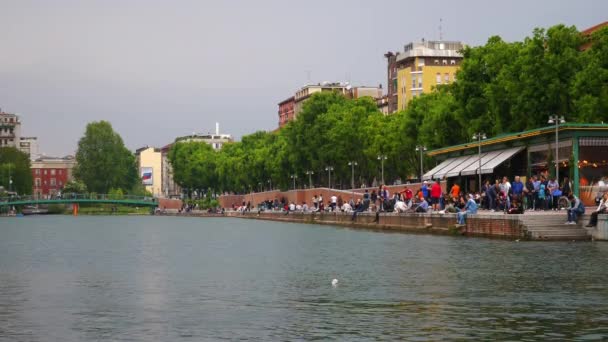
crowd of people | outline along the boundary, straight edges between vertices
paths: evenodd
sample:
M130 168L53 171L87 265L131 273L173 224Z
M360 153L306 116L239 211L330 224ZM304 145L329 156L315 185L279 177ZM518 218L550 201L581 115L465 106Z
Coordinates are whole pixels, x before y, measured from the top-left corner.
M486 180L479 192L466 193L457 183L452 184L448 191L444 191L439 180L431 181L424 181L419 189L413 189L405 185L403 189L392 194L386 186L382 185L370 192L366 189L362 197L355 199L353 195L347 199L335 194L326 199L320 194L313 195L310 202L304 201L300 203L288 202L284 197L264 201L257 206L257 210L263 211L300 212L337 212L352 213L353 221L360 212L430 213L457 213L457 224L464 225L468 214L475 214L480 210L495 212L499 211L508 214L522 214L526 211L566 210L567 214L567 224L576 224L577 220L585 211L583 203L572 191L572 184L568 177L564 177L561 185L556 178L542 175L531 175L524 183L518 175L510 182L507 176L493 181ZM597 214L607 212L606 194L594 213L590 225L595 225ZM234 210L249 211L253 209L250 202L244 203L239 207L232 206Z

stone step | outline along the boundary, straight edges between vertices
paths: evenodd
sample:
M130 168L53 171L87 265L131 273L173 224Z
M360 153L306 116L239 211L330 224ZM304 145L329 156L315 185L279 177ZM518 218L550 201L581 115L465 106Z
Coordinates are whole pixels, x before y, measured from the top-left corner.
M581 240L586 240L590 238L586 230L578 228L573 228L569 229L555 229L537 230L529 231L530 235L533 239L559 239L566 240L570 239Z
M537 227L531 227L525 226L524 228L529 231L536 231L553 230L551 231L568 230L577 229L582 231L586 230L582 228L584 227L573 225L551 225L553 226Z

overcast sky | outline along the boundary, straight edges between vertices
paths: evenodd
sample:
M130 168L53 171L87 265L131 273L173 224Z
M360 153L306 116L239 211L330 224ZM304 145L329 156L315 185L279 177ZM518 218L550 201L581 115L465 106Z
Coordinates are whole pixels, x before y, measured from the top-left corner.
M0 109L21 114L23 135L39 137L40 151L50 155L73 154L87 122L109 120L131 149L147 145L160 147L173 141L175 137L195 132L213 132L216 121L220 123L221 131L238 137L259 130L273 130L277 125L277 103L293 94L297 88L310 81L349 81L355 85L386 84L385 51L401 50L407 42L439 38L439 19L443 18L443 39L460 40L470 45L484 44L489 36L498 35L509 41L520 40L531 33L534 27L547 27L560 23L583 29L608 20L608 1L598 0L557 1L553 0L469 1L328 1L309 0L305 1L117 1L14 1L0 0Z

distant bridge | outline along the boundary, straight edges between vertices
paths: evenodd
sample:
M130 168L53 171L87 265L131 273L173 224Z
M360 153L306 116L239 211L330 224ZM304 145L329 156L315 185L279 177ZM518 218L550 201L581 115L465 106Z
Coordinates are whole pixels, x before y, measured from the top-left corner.
M144 207L158 207L158 202L153 197L124 195L124 196L117 195L97 194L65 194L62 196L58 196L47 198L43 198L35 196L16 196L0 198L0 207L25 206L23 205L33 206L45 204L83 204L87 203L98 204L109 204L124 205Z

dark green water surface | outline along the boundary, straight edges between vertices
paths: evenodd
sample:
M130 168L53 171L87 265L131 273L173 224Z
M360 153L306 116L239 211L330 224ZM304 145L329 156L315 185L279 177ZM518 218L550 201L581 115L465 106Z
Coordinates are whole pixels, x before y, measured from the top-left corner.
M608 340L608 243L524 242L372 232L322 226L235 219L156 217L52 217L0 218L0 341L184 341L252 339L268 341L279 340L503 340ZM340 279L337 287L330 286L333 278Z

